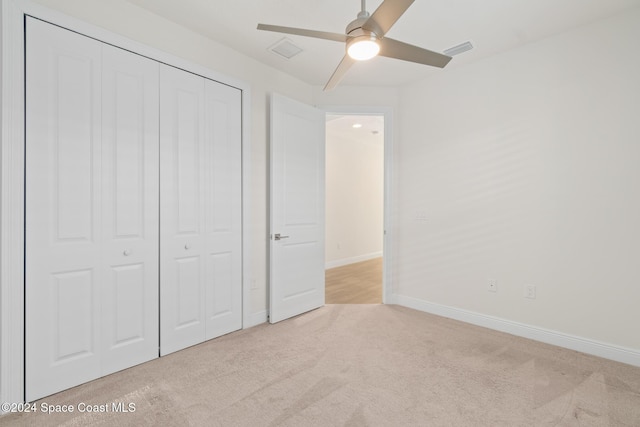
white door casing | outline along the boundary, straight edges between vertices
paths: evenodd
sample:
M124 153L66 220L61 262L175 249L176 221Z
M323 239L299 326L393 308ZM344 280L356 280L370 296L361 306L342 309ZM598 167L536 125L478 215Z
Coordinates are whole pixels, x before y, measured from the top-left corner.
M37 20L29 19L27 31L26 161L25 192L26 398L32 400L147 360L157 357L157 227L158 221L157 66L145 59Z
M274 323L322 306L325 300L324 252L325 180L325 120L323 111L273 93L271 100L271 197L270 234L270 322Z

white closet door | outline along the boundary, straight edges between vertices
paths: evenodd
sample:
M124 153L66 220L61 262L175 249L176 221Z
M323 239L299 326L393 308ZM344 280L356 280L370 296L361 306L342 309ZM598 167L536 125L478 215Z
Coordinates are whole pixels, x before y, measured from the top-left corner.
M101 258L101 104L101 48L98 42L33 19L28 19L26 66L26 160L25 275L26 399L30 401L90 380L100 376L100 292L102 281Z
M206 151L207 169L206 200L206 222L205 226L206 238L206 339L210 339L240 329L242 325L242 297L241 188L241 91L237 89L205 79Z
M159 337L159 278L158 274L159 216L159 63L108 45L103 45L103 93L102 98L103 136L102 140L103 184L102 210L103 214L103 279L101 296L102 310L102 374L108 374L158 357Z
M161 238L161 354L164 355L242 328L241 171L241 91L168 66L161 66Z
M203 341L206 327L205 309L206 243L204 237L205 171L204 79L176 68L161 65L160 113L161 127L160 133L161 203L160 285L161 313L160 354L164 355Z
M29 19L27 31L26 252L26 397L33 400L154 358L158 356L158 178L159 147L158 134L158 63L40 21Z

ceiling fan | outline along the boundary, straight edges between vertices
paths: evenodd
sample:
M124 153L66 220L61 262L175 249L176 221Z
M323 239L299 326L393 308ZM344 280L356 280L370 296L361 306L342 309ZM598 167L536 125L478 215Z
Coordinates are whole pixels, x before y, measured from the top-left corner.
M337 86L351 66L357 61L370 59L378 55L443 68L452 58L446 55L401 42L384 36L415 0L384 0L372 15L366 11L366 0L361 0L361 10L354 21L349 23L344 34L319 31L272 25L259 24L256 29L311 37L346 43L347 52L324 88L325 91L333 89Z

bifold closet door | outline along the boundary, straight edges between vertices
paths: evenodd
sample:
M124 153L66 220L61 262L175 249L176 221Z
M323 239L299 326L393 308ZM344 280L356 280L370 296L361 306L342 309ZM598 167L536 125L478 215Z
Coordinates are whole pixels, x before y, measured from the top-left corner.
M201 77L167 66L162 66L160 72L161 79L160 108L161 131L160 135L161 195L161 246L160 250L161 302L161 356L203 341L205 333L204 256L203 226L204 222L204 81Z
M102 142L102 290L101 294L102 326L102 376L159 357L159 127L159 63L114 47L103 45Z
M143 58L38 20L27 18L26 93L25 238L25 344L26 399L31 401L158 356L158 65Z
M101 48L98 42L34 20L29 19L27 28L26 91L25 273L26 397L30 401L101 376L100 293L102 284L101 251L101 104Z
M161 255L161 356L241 328L241 154L240 91L169 66L161 66L161 73Z
M206 291L206 339L211 339L242 328L242 211L241 116L241 90L205 79L205 103L206 181L205 188L206 198L205 213L206 221L205 225L207 276Z

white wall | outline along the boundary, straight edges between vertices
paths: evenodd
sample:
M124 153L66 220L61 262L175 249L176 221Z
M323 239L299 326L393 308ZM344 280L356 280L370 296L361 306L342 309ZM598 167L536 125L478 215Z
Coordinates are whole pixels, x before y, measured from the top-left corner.
M276 92L306 103L312 103L312 87L288 75L269 67L231 49L127 2L122 0L35 0L35 2L115 33L201 65L235 79L243 80L250 85L252 98L251 113L251 207L251 229L244 231L251 236L251 280L253 284L250 313L263 313L267 307L267 272L268 224L267 209L268 157L267 110L269 93Z
M640 8L608 20L580 28L465 66L453 67L433 78L401 89L400 123L402 138L397 147L397 229L394 292L417 306L470 312L632 350L640 361L640 190L640 48ZM525 283L537 286L536 300L522 297ZM487 292L487 278L498 280L498 293ZM418 213L426 213L426 221L416 220Z
M326 145L326 224L325 260L327 269L373 258L382 255L384 176L384 133L382 127L379 134L373 136L368 129L363 128L359 135L349 135L342 131L343 125L350 126L351 121L346 117L327 122Z
M313 104L325 108L332 106L347 106L356 108L361 106L369 111L373 107L389 107L396 111L400 104L399 90L395 87L347 86L339 86L335 89L331 91L323 91L323 86L315 86L313 89Z

